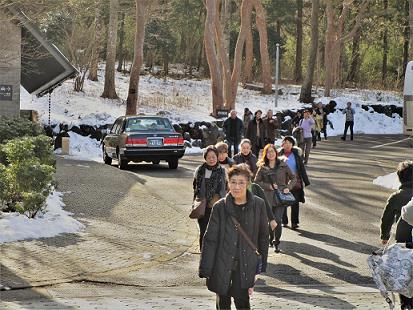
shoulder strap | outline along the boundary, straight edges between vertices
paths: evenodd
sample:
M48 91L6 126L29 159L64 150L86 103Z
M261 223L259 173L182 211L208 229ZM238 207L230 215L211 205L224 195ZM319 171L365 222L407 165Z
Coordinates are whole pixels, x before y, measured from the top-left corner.
M231 217L236 229L248 244L253 251L258 255L260 255L260 254L257 248L248 236L244 230L239 222L232 216Z

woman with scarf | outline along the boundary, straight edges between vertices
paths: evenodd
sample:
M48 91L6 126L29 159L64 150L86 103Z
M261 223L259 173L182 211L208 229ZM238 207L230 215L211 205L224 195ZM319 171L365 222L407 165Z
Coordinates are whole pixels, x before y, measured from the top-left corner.
M194 195L194 200L196 196L201 199L206 198L207 204L204 217L198 219L198 221L200 232L199 245L202 250L202 240L208 224L213 205L221 198L225 197L227 191L226 186L226 174L225 170L218 162L218 151L212 144L205 149L203 156L206 161L195 170L193 183Z
M302 154L302 150L299 148L294 146L296 141L290 136L286 136L283 140L281 149L278 154L285 157L285 161L288 166L292 172L296 175L297 181L295 187L291 191L297 201L291 206L291 226L293 230L297 229L299 226L299 203L305 203L304 185L305 186L311 185L310 184L303 161ZM288 221L287 208L285 210L282 221L284 227L288 225Z
M275 191L280 190L284 193L288 193L295 187L296 181L296 176L291 171L287 164L279 159L276 148L272 143L265 146L262 157L258 163L258 170L254 182L260 185L264 190L267 199L273 209L273 214L278 225L273 232L270 228L270 239L269 237L270 246L275 246L275 252L280 252L279 245L282 232L282 217L284 213L285 207L281 205L279 205L275 197Z

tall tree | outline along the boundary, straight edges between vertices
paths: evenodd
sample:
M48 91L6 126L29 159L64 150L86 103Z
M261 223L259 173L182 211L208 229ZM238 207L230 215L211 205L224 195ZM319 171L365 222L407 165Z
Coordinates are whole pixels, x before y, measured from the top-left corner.
M382 70L382 83L384 87L387 83L386 84L387 76L387 72L388 50L388 30L387 26L388 16L388 0L383 0L384 12L384 20L385 20L384 24L385 26L383 32L383 49Z
M354 0L343 0L342 5L341 14L337 17L335 8L332 1L325 0L327 24L325 44L325 88L324 95L329 98L331 89L336 83L338 81L340 72L340 61L342 49L343 46L346 41L352 38L360 25L363 17L368 5L371 0L363 0L362 4L360 5L358 13L355 19L353 27L348 33L344 33L346 20L348 14L353 1Z
M408 4L409 12L409 19L408 17L409 23L409 30L410 28L409 35L409 53L408 51L409 60L413 60L413 0L409 0Z
M217 21L219 24L217 1L213 0L205 0L205 4L207 11L205 22L204 36L205 44L205 51L211 77L212 90L213 112L212 110L213 115L216 115L218 109L223 108L225 104L224 100L222 70L221 64L216 48L219 44L216 45L216 41L215 37L216 33L216 27Z
M308 103L312 102L311 93L313 81L314 71L317 59L318 42L319 26L319 19L318 19L320 7L319 6L319 0L313 0L312 3L311 28L311 43L309 59L307 69L306 75L301 89L300 98L300 102Z
M101 97L105 98L114 99L118 98L115 87L115 71L116 53L116 49L118 25L119 0L110 0L110 13L108 29L107 47L106 56L105 76L104 89Z
M352 46L351 58L350 69L347 77L347 81L351 82L355 82L357 78L357 73L358 73L361 61L360 52L361 29L360 27L356 32L353 39Z
M296 82L300 82L302 79L302 49L303 25L302 21L303 17L303 0L297 0L297 11L296 32L296 51L295 68L295 72L294 77Z
M125 28L125 12L122 12L121 14L119 31L119 35L118 52L118 63L117 70L118 72L122 72L123 68L124 58L124 48Z
M136 27L135 32L134 53L134 57L133 64L131 70L129 87L127 100L126 105L126 115L135 115L137 112L138 97L139 81L139 77L141 68L143 61L143 51L145 28L145 19L147 7L147 0L136 0Z
M269 58L268 47L268 39L266 17L266 13L264 8L260 0L252 0L256 14L256 22L257 28L259 32L260 44L260 48L261 64L262 74L263 92L267 94L271 93L272 89L271 75L270 70L271 67Z
M89 71L88 79L92 81L98 81L98 68L99 58L101 45L102 35L101 37L102 28L101 23L102 23L101 19L101 15L100 0L94 0L95 5L94 30L92 45L92 50L91 63Z

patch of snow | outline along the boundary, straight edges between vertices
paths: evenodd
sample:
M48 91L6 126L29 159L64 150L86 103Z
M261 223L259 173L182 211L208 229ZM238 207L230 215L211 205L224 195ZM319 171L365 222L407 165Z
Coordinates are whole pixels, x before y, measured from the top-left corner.
M69 132L70 137L69 142L69 155L63 155L64 158L79 160L90 161L102 162L102 152L100 142L96 140L89 137L85 137L73 132ZM58 149L54 152L57 154L61 154L61 149Z
M398 189L400 185L400 183L396 172L394 172L387 175L381 176L380 176L373 180L373 184L381 186L386 188L393 189Z
M34 219L30 219L24 215L17 213L2 213L0 219L0 244L10 242L27 239L35 239L49 237L53 237L63 233L75 233L85 228L84 225L71 217L72 213L63 210L64 204L62 200L63 193L55 192L51 193L47 199L45 213L39 214Z

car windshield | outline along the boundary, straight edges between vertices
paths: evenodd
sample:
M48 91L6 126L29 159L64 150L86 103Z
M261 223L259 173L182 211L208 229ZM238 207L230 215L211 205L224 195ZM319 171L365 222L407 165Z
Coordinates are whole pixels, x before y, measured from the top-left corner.
M132 119L128 119L125 131L163 131L167 130L168 131L173 130L173 128L168 120L164 118L130 118Z

